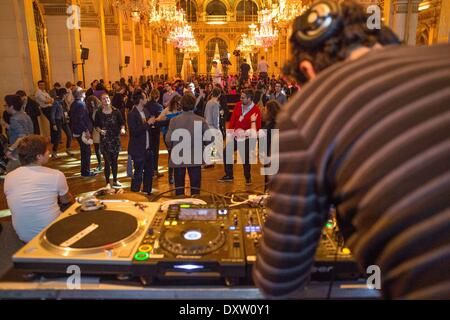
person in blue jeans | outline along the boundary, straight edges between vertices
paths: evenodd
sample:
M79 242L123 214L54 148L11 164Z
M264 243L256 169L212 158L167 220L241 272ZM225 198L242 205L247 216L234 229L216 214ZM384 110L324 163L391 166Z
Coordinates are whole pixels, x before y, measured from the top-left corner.
M69 115L72 134L76 138L78 143L80 147L81 161L81 177L92 177L96 175L96 172L91 172L90 167L91 150L90 145L88 142L92 135L93 125L89 115L89 111L84 102L85 94L81 88L77 88L73 94L75 99L70 108ZM85 137L85 141L83 141L83 133Z
M165 121L170 120L180 115L181 113L181 96L175 95L170 101L169 105L165 108L157 119L158 123L162 123ZM161 130L163 134L164 141L168 150L169 162L170 164L170 156L171 150L170 146L166 142L166 137L168 126L162 126ZM169 165L169 184L174 184L174 180L173 169Z

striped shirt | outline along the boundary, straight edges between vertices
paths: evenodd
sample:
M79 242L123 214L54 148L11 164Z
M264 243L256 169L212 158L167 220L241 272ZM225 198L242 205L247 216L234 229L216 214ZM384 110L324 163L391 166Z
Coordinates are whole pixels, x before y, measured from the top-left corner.
M314 261L314 254L331 205L337 206L337 221L348 245L363 271L370 265L378 265L381 271L382 293L385 298L450 298L450 44L427 47L387 47L375 50L356 60L333 65L322 72L299 93L291 99L277 121L280 125L279 173L272 179L269 216L264 227L261 247L253 272L254 283L268 296L280 298L295 297L303 290Z

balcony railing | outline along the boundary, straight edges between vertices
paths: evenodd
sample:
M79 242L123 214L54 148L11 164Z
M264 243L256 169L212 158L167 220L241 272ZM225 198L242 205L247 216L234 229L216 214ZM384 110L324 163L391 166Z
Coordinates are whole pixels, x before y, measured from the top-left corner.
M225 15L206 15L206 23L209 24L217 24L215 25L226 24L227 22L227 16Z

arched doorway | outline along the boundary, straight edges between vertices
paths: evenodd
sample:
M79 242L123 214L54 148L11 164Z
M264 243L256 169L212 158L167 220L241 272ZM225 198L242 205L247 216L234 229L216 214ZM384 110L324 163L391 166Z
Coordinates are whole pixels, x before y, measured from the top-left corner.
M33 1L33 10L34 18L36 29L36 37L38 48L39 59L41 75L41 79L45 81L48 88L51 88L50 84L49 67L47 51L47 41L46 30L44 20L38 5L36 1Z
M206 60L207 58L206 65L207 67L206 71L208 75L209 74L212 66L212 61L214 58L215 51L216 49L216 44L218 47L221 60L222 59L227 58L228 49L228 45L227 44L223 39L216 37L209 40L206 47Z

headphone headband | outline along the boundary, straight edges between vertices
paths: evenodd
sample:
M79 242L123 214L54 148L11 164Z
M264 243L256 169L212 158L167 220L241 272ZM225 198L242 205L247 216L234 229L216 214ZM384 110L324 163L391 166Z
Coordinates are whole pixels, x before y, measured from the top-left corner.
M337 2L328 0L323 0L315 3L303 14L295 19L294 24L295 36L300 45L309 48L318 47L334 35L342 24L342 19L341 8Z

